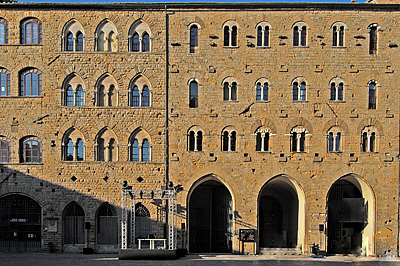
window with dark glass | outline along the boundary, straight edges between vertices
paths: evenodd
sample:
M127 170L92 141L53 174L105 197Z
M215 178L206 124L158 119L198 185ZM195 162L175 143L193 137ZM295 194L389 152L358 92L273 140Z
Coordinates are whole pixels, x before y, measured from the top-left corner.
M72 33L70 31L67 35L67 42L66 49L67 47L66 51L73 51L74 49L74 38Z
M78 86L75 97L76 97L76 104L74 105L79 106L83 106L84 104L84 94L83 89L81 85L78 85Z
M30 18L32 19L27 19L22 22L21 25L21 44L41 44L42 40L42 36L41 21L35 18Z
M143 162L147 162L150 161L150 148L149 141L146 139L144 139L142 145L142 160Z
M22 151L21 162L24 163L41 163L42 160L41 155L41 145L39 141L35 138L28 138L23 140L22 145Z
M376 84L373 82L372 81L369 85L369 98L368 109L376 109Z
M256 88L256 101L268 101L268 83L266 82L262 85L261 83L257 83Z
M189 151L194 151L195 149L195 144L196 140L195 133L194 131L190 131L189 134Z
M332 28L333 32L333 43L332 45L336 47L343 47L344 45L344 26L335 26Z
M198 83L195 81L191 81L189 87L189 107L192 108L197 108L198 106Z
M76 36L76 51L83 51L83 34L80 32L78 32Z
M299 46L299 31L297 26L296 25L293 29L293 46Z
M269 143L270 133L268 132L262 131L258 131L256 134L256 151L269 151Z
M225 26L224 29L224 46L230 46L230 31L229 26Z
M233 26L232 29L231 44L232 42L231 46L237 46L237 27L235 26Z
M364 132L362 135L362 152L367 152L368 150L368 139L367 132Z
M73 161L74 159L74 150L73 141L70 139L68 139L67 145L66 150L67 148L65 160L68 161Z
M134 86L133 90L132 91L132 106L135 107L139 107L140 105L140 95L139 90L137 86Z
M223 131L223 137L222 135L223 141L222 141L223 143L223 151L228 151L229 149L229 132L225 131L224 133Z
M139 52L140 50L140 43L139 34L137 33L135 33L132 38L132 51L135 52Z
M336 136L334 132L329 132L328 137L328 151L331 152L339 152L340 150L341 133L339 132L336 133Z
M236 101L237 99L237 83L235 82L233 82L231 86L231 99L232 101Z
M236 151L236 147L237 135L235 131L224 131L222 135L222 150L225 151Z
M6 69L2 68L0 68L0 85L1 87L0 96L9 96L10 94L10 74Z
M257 46L260 47L268 47L269 45L269 26L265 25L266 26L261 26L261 25L257 27Z
M230 92L229 83L227 82L225 82L223 88L223 99L224 101L228 101L229 99L229 90Z
M74 106L74 95L72 86L68 86L67 90L66 91L66 106Z
M194 53L196 48L197 46L198 48L198 29L197 25L192 25L190 28L190 53Z
M145 32L144 34L143 32L142 41L142 50L143 52L147 52L150 51L150 39L149 34Z
M0 44L8 44L8 22L4 19L0 19Z
M131 157L131 161L138 162L139 162L139 143L137 139L135 139L132 144L132 147L131 152L132 150Z
M83 142L80 138L79 140L78 138L76 146L77 154L77 161L83 161L84 159L84 149Z
M1 163L8 163L10 159L10 145L9 141L8 141L4 139L0 139L1 158Z
M372 25L374 26L369 27L369 54L374 55L372 54L376 54L377 50L377 43L378 39L377 32L377 26L376 26Z
M294 82L293 85L293 101L305 101L306 99L306 84L305 82L301 82L300 87L298 82Z
M20 73L20 96L41 96L42 90L42 75L40 71L36 69L29 69Z
M141 106L144 107L149 107L150 103L150 93L149 89L147 85L144 85L142 92L142 99Z
M342 101L343 99L343 88L344 86L342 82L338 83L332 82L331 85L331 95L330 100L333 101Z

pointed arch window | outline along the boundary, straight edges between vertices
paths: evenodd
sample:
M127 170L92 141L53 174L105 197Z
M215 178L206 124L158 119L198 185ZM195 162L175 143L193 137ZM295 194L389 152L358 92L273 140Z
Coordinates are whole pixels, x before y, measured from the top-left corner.
M80 32L78 32L76 36L76 51L83 51L83 34Z
M135 139L132 144L131 159L131 161L138 162L139 162L139 143L137 139Z
M96 30L96 34L95 43L96 51L115 52L117 51L118 44L117 41L117 37L116 37L118 34L115 25L111 22L107 20L106 20L102 22L101 22L97 28Z
M95 90L95 96L96 94L95 102L96 106L102 106L113 107L118 106L118 91L116 87L116 82L114 78L110 75L109 74L105 74L104 76L100 78L96 85Z
M83 161L84 159L84 145L82 140L82 136L80 132L73 128L66 132L63 138L62 148L63 147L62 153L62 157L64 161Z
M95 146L96 160L99 161L107 161L105 162L114 161L118 161L118 143L115 136L114 132L113 132L109 129L105 128L100 131L96 138L95 142Z
M133 162L150 162L151 160L151 140L149 134L142 129L137 129L132 134L129 139L129 145L128 143L130 155L129 156L129 160Z
M74 49L74 38L72 33L70 32L67 34L67 38L66 51L73 51Z
M62 50L65 51L83 51L84 31L82 25L77 21L73 19L66 24L63 29L62 42Z
M129 93L129 105L132 107L150 107L151 105L151 93L149 85L149 82L144 77L140 77L136 79L131 81Z
M128 50L132 52L150 52L151 50L151 32L149 26L144 21L140 20L138 21L132 25L129 31L128 42L129 45Z
M142 46L142 50L143 52L147 52L150 51L150 38L148 33L146 31L143 35Z
M135 52L139 52L140 50L140 44L139 35L138 33L134 33L133 37L132 38L132 51Z
M142 160L143 162L147 162L150 161L150 148L149 141L146 139L144 139L142 145Z
M132 88L132 107L139 107L140 105L140 95L139 90L137 86L134 86L133 90Z

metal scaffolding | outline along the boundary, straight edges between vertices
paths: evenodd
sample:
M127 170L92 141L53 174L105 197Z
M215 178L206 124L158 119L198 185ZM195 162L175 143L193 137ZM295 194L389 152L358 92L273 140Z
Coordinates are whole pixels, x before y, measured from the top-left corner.
M176 250L177 242L176 218L177 210L176 197L176 193L174 189L168 190L132 190L131 186L122 189L122 195L121 200L122 210L121 233L121 249L135 248L135 200L152 199L157 199L163 201L167 207L167 214L166 216L168 224L168 250ZM129 225L128 221L129 211L130 213L130 242L128 246L128 235Z

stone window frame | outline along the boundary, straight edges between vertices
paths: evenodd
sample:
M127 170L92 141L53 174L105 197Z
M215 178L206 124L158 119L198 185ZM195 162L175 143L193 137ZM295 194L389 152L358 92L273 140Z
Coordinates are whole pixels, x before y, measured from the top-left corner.
M106 127L101 130L100 130L95 139L94 149L95 151L95 161L102 162L118 161L119 147L118 141L116 136L114 132L110 129ZM111 144L116 152L114 152L110 149ZM102 148L104 150L99 150ZM104 145L104 147L101 146Z
M147 108L152 106L152 87L149 80L144 76L140 75L133 78L130 83L128 93L128 102L130 107L137 108ZM144 99L143 94L143 90L147 87L149 93L148 106L144 106L143 103L145 103L143 99ZM138 90L138 94L139 92L138 99L138 106L134 106L133 93L135 86Z
M238 150L238 144L237 146L238 141L238 137L237 130L232 126L228 126L224 128L221 133L221 151L226 152L237 152Z
M260 48L267 48L271 47L270 42L271 31L272 29L271 25L267 22L263 21L264 22L259 22L256 26L257 37L256 46ZM267 31L267 38L265 35ZM261 34L261 38L260 40L260 36Z
M42 21L35 17L28 17L23 19L22 19L20 23L20 44L25 45L41 45L42 43ZM31 24L31 30L30 35L31 35L30 39L27 39L27 26ZM36 29L33 28L34 25L36 25ZM35 35L37 35L37 38L34 38Z
M62 106L64 106L73 107L71 106L78 107L85 106L85 92L84 83L81 77L74 73L70 75L69 75L65 80L62 87ZM73 95L73 105L68 105L68 95L69 87L71 87ZM79 102L81 102L78 97L79 97L78 92L82 91L83 95L81 96L82 100L82 105L78 105Z
M189 39L189 53L194 53L198 51L199 49L199 43L200 31L202 28L200 24L195 22L193 22L188 25ZM192 28L193 28L196 27L197 29L195 42L192 34Z
M293 102L307 102L307 98L308 84L307 80L303 77L296 77L296 78L292 80L291 84L292 90L292 98ZM305 86L305 91L303 100L302 98L302 87L303 83ZM295 99L295 93L294 95L295 89L295 85L297 89L297 99Z
M293 47L302 47L304 48L308 47L309 43L308 42L308 32L310 29L307 23L303 21L298 21L292 25L293 39Z
M367 126L362 129L361 134L361 142L360 144L361 148L361 152L365 153L369 152L374 153L374 152L378 152L378 141L379 137L377 128L373 126Z
M231 47L235 48L239 47L238 42L239 38L238 40L239 25L236 21L232 20L229 20L225 22L222 27L224 39L223 37L223 47ZM236 36L233 35L236 33Z
M271 84L268 79L264 78L259 78L255 83L256 98L256 102L269 102L270 100L269 98L270 94ZM265 84L267 84L267 91L266 96L267 94L267 99L264 99L265 93ZM260 91L260 99L258 99L258 91ZM258 87L259 83L260 85L260 90Z
M129 30L128 35L128 51L137 53L150 52L152 51L152 40L153 38L152 33L149 26L148 25L145 21L141 19L133 23ZM136 33L139 38L139 48L138 50L134 50L134 37ZM144 47L143 39L145 35L146 34L147 34L149 39L148 50L143 49Z
M331 79L329 83L330 87L330 101L333 102L344 102L345 96L345 89L347 84L345 83L343 79L339 77L334 77L336 78ZM341 94L342 98L340 100L340 84L342 84L342 88ZM334 97L332 97L333 95L334 93Z
M340 127L336 126L332 126L328 131L326 137L327 135L327 151L330 153L339 153L343 151L343 131Z
M187 82L189 93L189 108L198 108L199 106L199 90L200 84L197 78L192 78ZM196 91L197 89L196 95L197 96L192 99L191 97L192 95L192 84L197 84L197 86Z
M0 135L0 164L6 164L11 162L11 142L7 137L3 136ZM6 145L6 152L5 150L6 156L5 156L6 158L4 162L3 160L3 143L7 144Z
M20 163L29 164L41 164L42 162L42 140L39 138L35 136L27 136L20 139ZM34 152L33 148L30 150L31 156L28 157L31 157L30 161L27 160L28 156L27 155L26 145L28 142L31 143L36 142L38 147L36 151L37 151L37 156L33 156L33 152ZM34 157L37 157L37 161L34 161Z
M64 135L62 139L62 160L65 161L75 161L73 162L81 161L85 161L85 152L86 146L82 133L75 128L70 128L72 129L67 130ZM69 146L68 145L71 139L73 151L72 154L73 157L71 159L67 157L68 155L68 150ZM79 151L80 147L79 145L79 141L83 142L82 143L82 147L81 148L83 149L82 154L82 158L79 157Z
M11 85L10 78L11 74L10 73L6 68L1 68L0 66L0 96L6 96L10 96L11 94L10 87L11 89L10 83ZM3 87L3 84L5 84L5 87ZM5 91L4 95L3 94L4 90ZM3 79L5 76L5 80Z
M223 101L228 102L238 102L238 96L239 84L236 78L232 77L228 77L224 79L223 78L222 85L221 83L223 90L222 89L223 94ZM233 95L233 90L235 84L236 88L236 91ZM226 90L228 93L228 97L224 97L226 96ZM236 97L235 98L235 99L232 98Z
M308 130L303 126L296 126L294 127L293 127L290 133L290 151L293 153L303 153L307 152L308 148L308 140L307 136L309 136Z
M372 23L367 27L367 31L369 36L369 43L368 47L369 51L369 55L375 55L378 53L379 39L379 35L378 33L382 30L378 23Z
M271 150L271 140L272 132L270 128L267 128L262 126L258 128L257 129L254 133L255 138L256 148L255 150L258 152L270 152Z
M331 25L332 35L332 47L339 48L345 48L346 34L346 30L347 32L348 28L346 24L340 21L336 22L335 22Z
M95 34L95 41L94 43L96 52L118 52L118 32L116 26L108 19L106 19L99 23L99 24L96 29ZM104 39L100 42L101 37L102 38Z
M65 25L62 31L62 41L61 39L62 45L62 51L69 52L79 52L84 51L85 43L85 32L80 22L75 19L73 19L68 22ZM73 38L73 42L72 49L71 51L68 47L68 34L72 34ZM79 49L79 34L82 34L82 49Z
M95 88L95 106L98 107L108 107L106 108L114 107L118 107L119 105L119 90L118 85L114 77L108 73L106 73L101 76L96 83ZM115 92L115 103L113 103L112 93L111 95L112 90L116 91ZM101 106L101 96L102 90L104 94L103 103ZM103 86L104 88L101 87ZM110 102L111 99L111 104Z
M150 135L148 132L141 128L137 128L139 129L134 130L130 136L128 140L128 158L130 162L136 162L140 163L147 162L151 162L152 160L152 143ZM148 156L149 156L148 160L144 160L144 149L143 144L147 141L149 146L148 149ZM133 152L134 147L133 145L136 140L138 144L138 158L136 159L135 160Z
M36 68L31 67L23 69L19 72L19 96L24 97L41 97L42 95L42 72L38 69ZM26 86L25 87L26 78L24 78L28 75L36 75L37 77L37 82L36 87L37 85L37 91L36 95L32 95L32 87L33 81L31 78L31 82L30 87L31 88L30 95L27 95Z
M198 126L191 126L187 132L187 151L194 152L199 152L203 151L204 143L204 132L202 128ZM193 142L193 146L192 144Z
M0 45L5 45L9 43L9 32L8 21L6 19L2 18L0 18Z

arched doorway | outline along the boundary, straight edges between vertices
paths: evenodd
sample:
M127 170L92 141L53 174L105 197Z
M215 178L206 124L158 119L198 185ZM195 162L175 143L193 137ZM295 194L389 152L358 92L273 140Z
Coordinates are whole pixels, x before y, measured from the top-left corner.
M41 251L41 207L36 201L29 197L17 194L12 195L6 196L0 199L0 251L10 251L14 252L25 251Z
M189 198L189 218L188 222L189 228L189 252L193 253L204 252L208 253L212 252L227 253L232 251L232 198L228 189L220 182L213 180L208 180L195 187Z
M66 206L64 210L63 216L64 228L64 244L76 245L79 244L85 244L85 214L83 209L75 202L72 202Z
M279 176L272 179L266 183L260 193L258 205L259 215L259 244L260 248L281 248L302 249L304 242L304 237L305 227L304 222L305 212L304 204L305 202L303 192L298 185L285 176Z
M374 201L373 194L369 186L364 182L354 176L350 175L337 180L331 187L327 197L327 246L329 254L345 254L372 255L374 252L373 244L374 234Z
M97 216L97 245L118 245L118 217L114 208L109 204L105 203L98 209Z

